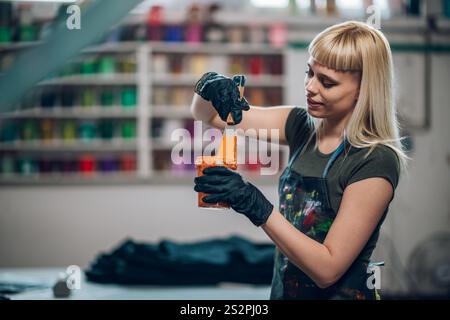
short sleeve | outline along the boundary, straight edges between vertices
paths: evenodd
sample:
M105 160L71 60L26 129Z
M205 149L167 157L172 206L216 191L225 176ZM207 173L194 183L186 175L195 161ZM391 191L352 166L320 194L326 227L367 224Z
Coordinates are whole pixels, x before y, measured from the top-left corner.
M382 145L376 147L372 152L357 165L353 169L349 177L347 185L359 181L370 178L377 177L383 178L390 182L394 190L394 192L398 184L400 173L400 166L398 157L394 150L386 146Z
M296 107L292 109L288 115L285 126L285 136L291 151L295 150L305 141L309 138L309 136L313 129L313 122L306 109L301 107Z

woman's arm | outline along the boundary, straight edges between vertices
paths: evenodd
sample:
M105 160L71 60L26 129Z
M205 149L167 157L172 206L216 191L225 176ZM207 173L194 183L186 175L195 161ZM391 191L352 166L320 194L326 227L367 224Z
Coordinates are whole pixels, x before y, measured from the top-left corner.
M329 287L339 280L351 265L363 248L380 220L393 195L392 185L384 178L369 178L351 184L345 189L339 210L323 244L310 238L298 230L284 218L282 214L275 209L262 228L274 242L280 250L287 256L289 260L304 272L321 288Z
M250 110L243 112L242 121L235 127L243 130L246 136L258 138L258 129L266 129L268 138L271 141L271 129L278 130L279 140L281 144L286 144L285 129L286 122L289 112L295 107L289 106L265 107L260 107L250 106ZM226 123L220 119L218 114L212 105L211 102L207 101L197 94L194 93L191 109L194 119L204 121L212 126L221 130L225 128Z

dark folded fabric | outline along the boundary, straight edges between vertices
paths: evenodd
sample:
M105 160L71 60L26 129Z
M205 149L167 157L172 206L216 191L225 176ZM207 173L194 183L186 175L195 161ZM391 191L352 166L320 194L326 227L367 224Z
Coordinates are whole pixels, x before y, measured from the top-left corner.
M186 243L179 243L168 240L163 240L156 244L146 243L138 243L130 239L126 240L110 253L99 254L85 273L89 281L104 283L134 284L171 285L212 285L222 282L232 282L254 284L270 284L273 270L274 245L265 243L255 243L238 236L232 236L225 239L215 239Z

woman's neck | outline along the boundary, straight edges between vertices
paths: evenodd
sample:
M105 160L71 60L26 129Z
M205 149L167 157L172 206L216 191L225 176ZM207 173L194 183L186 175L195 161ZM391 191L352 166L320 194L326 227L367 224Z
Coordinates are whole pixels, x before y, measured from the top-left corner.
M327 118L323 120L323 137L325 137L333 139L340 139L342 138L344 134L344 130L347 123L347 117L342 117L344 118L336 119L331 119Z

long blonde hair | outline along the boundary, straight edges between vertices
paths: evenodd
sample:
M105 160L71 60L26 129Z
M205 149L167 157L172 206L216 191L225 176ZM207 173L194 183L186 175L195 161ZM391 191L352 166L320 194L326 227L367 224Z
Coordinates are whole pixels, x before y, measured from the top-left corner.
M309 45L308 50L311 57L319 63L337 71L361 72L361 76L359 96L345 130L345 136L350 145L357 148L364 148L369 147L368 155L377 145L382 144L391 148L398 156L401 168L406 168L408 158L402 148L393 94L393 87L394 79L392 55L389 43L382 32L365 23L354 21L349 21L331 26L317 35ZM320 136L322 129L322 121L315 122L316 126L315 133Z

